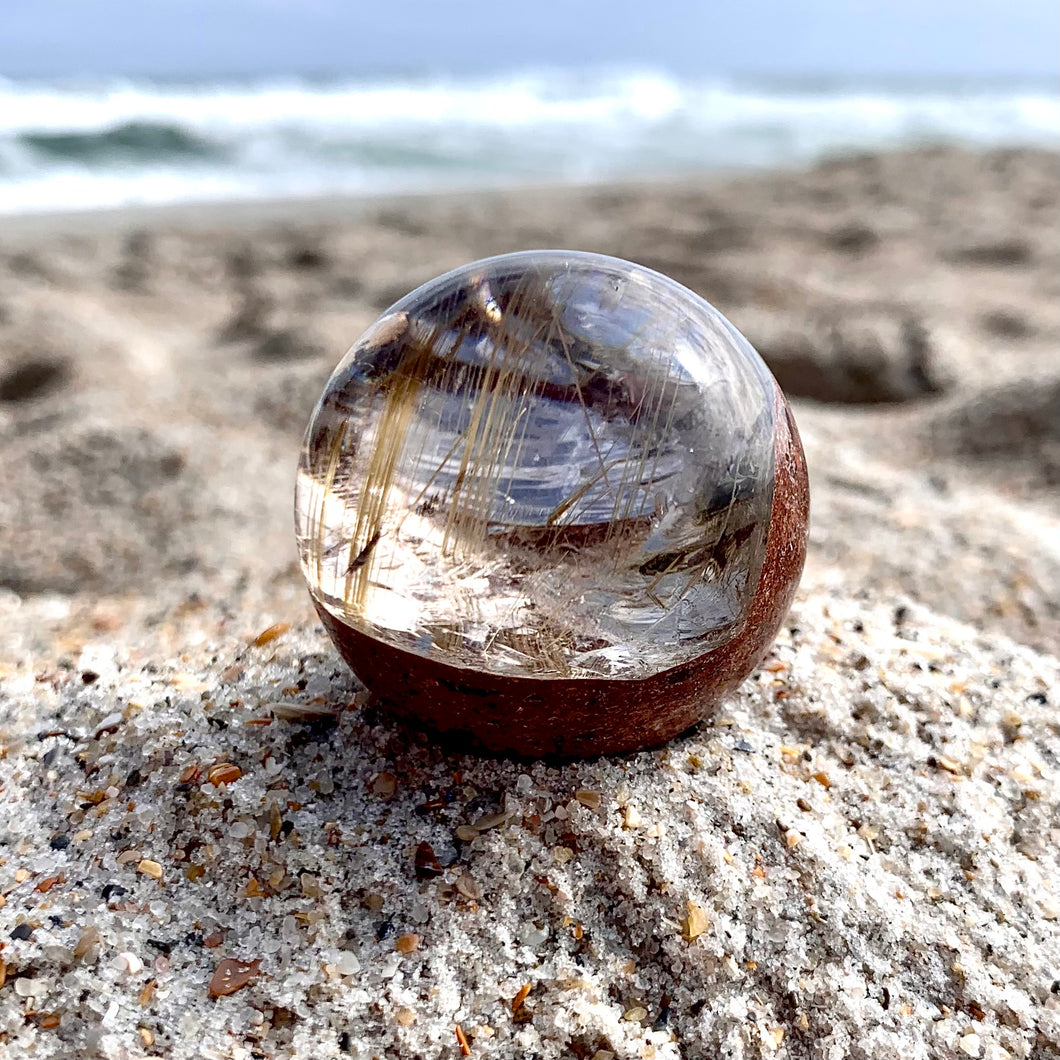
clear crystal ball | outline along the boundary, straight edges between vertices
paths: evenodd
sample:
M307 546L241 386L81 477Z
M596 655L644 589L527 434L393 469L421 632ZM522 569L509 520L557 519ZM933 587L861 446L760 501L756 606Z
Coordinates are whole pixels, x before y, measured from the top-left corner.
M329 379L304 438L296 487L296 526L302 569L316 603L342 623L390 646L468 670L523 677L637 679L652 676L721 646L740 632L759 581L773 500L776 386L759 355L721 314L696 294L658 273L618 259L587 253L536 251L491 258L457 269L418 288L387 311L351 349Z

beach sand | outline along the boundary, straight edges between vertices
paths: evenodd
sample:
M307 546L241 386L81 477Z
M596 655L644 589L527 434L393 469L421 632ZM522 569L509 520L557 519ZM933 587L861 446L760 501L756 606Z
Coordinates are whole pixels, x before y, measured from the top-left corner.
M1060 389L1056 155L1047 152L927 150L831 160L805 171L705 178L700 182L0 219L0 1056L230 1058L454 1057L627 1058L1028 1058L1060 1055L1060 515ZM658 751L564 764L474 758L392 725L368 703L316 621L296 562L291 515L294 464L308 414L338 357L385 307L427 278L483 255L549 245L617 254L663 271L707 297L750 337L791 396L810 464L813 508L808 565L797 601L767 661L717 716Z

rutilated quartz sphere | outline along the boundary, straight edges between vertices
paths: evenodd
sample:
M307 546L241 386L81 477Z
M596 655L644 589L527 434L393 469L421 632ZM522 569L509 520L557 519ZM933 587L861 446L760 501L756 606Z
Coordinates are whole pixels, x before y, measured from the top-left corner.
M340 652L383 707L410 721L484 750L584 756L659 744L701 719L748 675L767 650L792 600L805 556L809 493L803 451L786 400L759 355L715 308L670 278L626 261L589 253L533 251L495 257L457 269L420 287L389 309L340 361L314 411L302 447L296 490L296 524L301 563L314 604Z

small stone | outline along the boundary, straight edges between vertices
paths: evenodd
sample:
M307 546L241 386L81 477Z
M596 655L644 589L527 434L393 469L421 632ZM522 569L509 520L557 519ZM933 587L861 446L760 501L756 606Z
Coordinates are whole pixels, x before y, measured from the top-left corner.
M477 838L479 832L473 827L467 824L458 826L455 830L456 839L466 842L470 842Z
M501 812L499 813L487 814L480 817L473 822L473 828L478 832L483 832L505 824L509 818L509 814Z
M395 948L397 952L405 954L410 953L418 949L420 942L420 935L413 933L407 933L399 937L395 943Z
M710 921L705 911L690 899L687 903L687 915L682 922L682 933L686 941L692 941L708 929Z
M471 1048L466 1034L460 1024L455 1024L455 1033L460 1051L461 1056L467 1057L471 1056Z
M94 738L98 739L102 736L115 731L120 725L123 720L123 716L121 712L113 712L102 719L97 726L94 732Z
M431 845L425 841L418 845L415 855L415 874L418 879L426 879L442 875L443 869Z
M10 936L13 940L20 941L25 941L30 939L35 928L29 923L22 923L17 925L10 931Z
M262 703L262 707L271 711L275 717L285 721L298 722L309 724L315 723L319 724L334 723L338 716L336 709L333 705L326 703L307 703L278 701Z
M643 825L643 820L639 811L632 805L627 805L624 812L623 827L630 830L634 830L639 828Z
M600 793L596 791L584 789L580 789L575 794L575 799L581 804L592 810L596 810L600 808L602 802L602 798Z
M518 933L518 937L520 942L531 949L536 949L545 943L549 936L549 929L547 925L538 925L533 923L523 924Z
M289 631L291 627L290 622L278 622L271 625L264 630L253 640L252 645L256 647L264 646L281 637Z
M648 1015L647 1009L641 1006L633 1006L623 1014L624 1021L640 1023L644 1021Z
M154 1043L154 1036L151 1030L148 1028L140 1026L138 1030L142 1042L145 1048L150 1048Z
M400 1025L406 1027L411 1026L416 1020L416 1014L411 1008L402 1007L395 1010L395 1021Z
M139 862L137 868L138 872L157 880L163 879L163 868L158 862L150 859L144 859Z
M49 990L49 983L43 979L36 979L28 977L20 977L14 980L14 989L16 994L21 997L41 997L46 995Z
M339 974L345 976L351 976L357 974L360 970L360 962L356 954L349 950L344 950L339 954L338 958L335 962L335 967Z
M138 975L143 969L144 965L142 960L135 954L131 952L123 952L115 956L111 964L120 972L127 975Z
M968 1032L961 1037L958 1042L958 1048L966 1055L977 1059L980 1055L980 1036L974 1032Z
M247 962L235 959L224 959L219 963L209 984L208 991L212 999L230 995L247 986L260 972L261 959L257 959Z
M482 896L482 889L478 882L468 874L464 873L457 877L454 884L457 891L466 898L470 900L479 900Z
M211 767L207 774L208 781L216 787L233 783L242 777L242 770L232 763L222 762Z
M99 931L94 926L87 926L82 931L74 948L73 954L76 959L82 959L100 942L101 938Z
M198 782L201 776L201 766L197 763L192 763L184 768L178 778L178 784L194 784Z
M373 779L370 784L370 789L373 794L382 799L388 799L393 797L396 791L397 785L397 777L388 772L380 772Z
M513 1014L518 1012L522 1007L532 988L532 984L526 982L511 1000L510 1007Z

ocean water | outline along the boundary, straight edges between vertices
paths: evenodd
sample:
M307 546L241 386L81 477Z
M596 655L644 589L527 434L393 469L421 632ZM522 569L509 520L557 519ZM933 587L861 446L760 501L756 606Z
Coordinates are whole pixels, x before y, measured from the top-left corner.
M82 83L0 80L0 214L198 201L279 198L341 193L364 195L532 183L577 182L796 164L844 151L938 142L1056 146L1060 140L1060 100L1051 82L860 82L838 79L787 81L691 78L643 68L588 72L528 70L501 77L317 80L289 77L235 82L170 82L116 79Z

